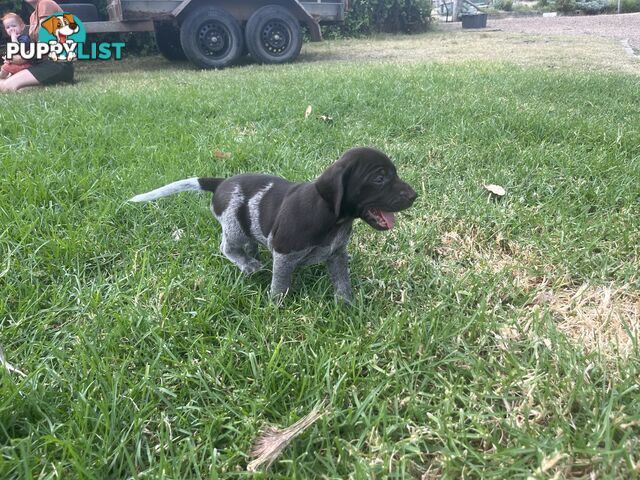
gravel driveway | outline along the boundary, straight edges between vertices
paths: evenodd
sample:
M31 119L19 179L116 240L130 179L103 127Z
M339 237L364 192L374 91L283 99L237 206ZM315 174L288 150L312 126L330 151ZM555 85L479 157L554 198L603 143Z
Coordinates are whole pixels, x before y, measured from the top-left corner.
M560 35L590 35L616 39L627 44L634 50L636 54L640 53L640 13L632 13L630 14L582 16L538 17L520 17L501 19L491 19L490 13L488 18L487 27L507 32L537 34Z

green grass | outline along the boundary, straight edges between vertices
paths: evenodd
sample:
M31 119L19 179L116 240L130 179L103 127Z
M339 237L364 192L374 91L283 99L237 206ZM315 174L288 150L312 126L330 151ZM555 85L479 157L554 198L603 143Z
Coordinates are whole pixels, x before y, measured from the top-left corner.
M252 439L266 423L288 426L326 397L332 411L291 444L269 471L268 478L421 478L436 478L542 478L547 476L633 478L640 474L640 361L635 343L628 355L588 349L559 331L557 314L530 305L543 284L551 288L572 288L585 284L639 291L638 248L640 241L640 93L637 76L528 69L489 64L471 65L298 64L279 67L250 66L201 73L184 67L147 67L107 74L84 68L77 86L42 89L1 97L0 124L0 341L10 362L27 374L26 379L0 372L0 478L201 478L244 477ZM395 161L402 177L415 186L421 198L390 233L381 234L359 223L350 246L355 305L349 309L335 305L324 268L305 268L295 275L293 292L280 309L268 302L269 270L247 278L218 253L220 230L209 214L206 195L184 194L150 204L126 204L128 197L180 178L260 170L298 180L312 179L344 151L359 144L383 148ZM472 241L472 251L443 251L443 237L452 233ZM502 184L509 193L501 202L488 201L483 183ZM516 280L523 275L536 280L529 288ZM507 267L494 268L493 260L507 256ZM215 150L232 153L231 158L215 158ZM304 120L306 105L313 105L313 115ZM322 113L333 117L331 124L317 119ZM499 336L507 328L518 334Z

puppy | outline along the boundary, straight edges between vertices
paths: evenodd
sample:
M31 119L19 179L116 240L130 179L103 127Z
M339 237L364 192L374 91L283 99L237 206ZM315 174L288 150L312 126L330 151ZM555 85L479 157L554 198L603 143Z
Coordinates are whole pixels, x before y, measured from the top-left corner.
M71 42L71 40L67 40L67 37L79 32L79 28L73 15L64 13L63 15L53 16L42 22L41 26L52 35L56 37L58 43L63 44L67 43L67 41ZM69 52L66 58L67 61L72 61L77 55L73 52ZM51 52L49 56L55 62L58 58L57 53Z
M152 191L132 197L130 202L142 202L189 190L209 191L213 193L211 211L222 227L221 252L245 273L250 274L262 267L258 257L258 243L267 246L273 257L271 296L283 296L290 289L292 274L297 266L326 263L337 298L350 303L352 292L349 276L347 246L354 220L360 218L376 230L391 230L395 224L395 213L408 208L414 203L417 195L413 188L398 177L395 166L385 154L372 148L352 148L311 183L294 183L278 177L251 173L225 178L193 178L177 181Z

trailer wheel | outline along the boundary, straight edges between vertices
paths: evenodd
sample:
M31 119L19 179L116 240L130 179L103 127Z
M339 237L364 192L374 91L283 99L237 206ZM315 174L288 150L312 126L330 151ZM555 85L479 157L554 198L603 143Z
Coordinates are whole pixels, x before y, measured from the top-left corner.
M191 11L180 26L180 41L185 54L190 61L202 68L224 68L238 59L243 49L244 40L241 29L236 19L223 9L212 7L202 7Z
M159 51L167 60L174 61L184 60L187 58L181 45L180 38L180 29L175 25L168 22L154 22L154 27L156 44Z
M289 62L295 59L299 54L302 44L302 35L299 21L285 8L275 5L268 5L257 10L248 20L245 31L246 42L250 53L256 60L262 63L277 64Z

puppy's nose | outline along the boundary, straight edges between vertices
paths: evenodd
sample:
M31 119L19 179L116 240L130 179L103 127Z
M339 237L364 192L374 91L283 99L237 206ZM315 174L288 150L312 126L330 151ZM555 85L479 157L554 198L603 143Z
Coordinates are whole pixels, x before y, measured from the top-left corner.
M405 192L403 192L405 197L409 202L413 203L416 199L418 195L417 194L415 190L410 187L409 186Z

